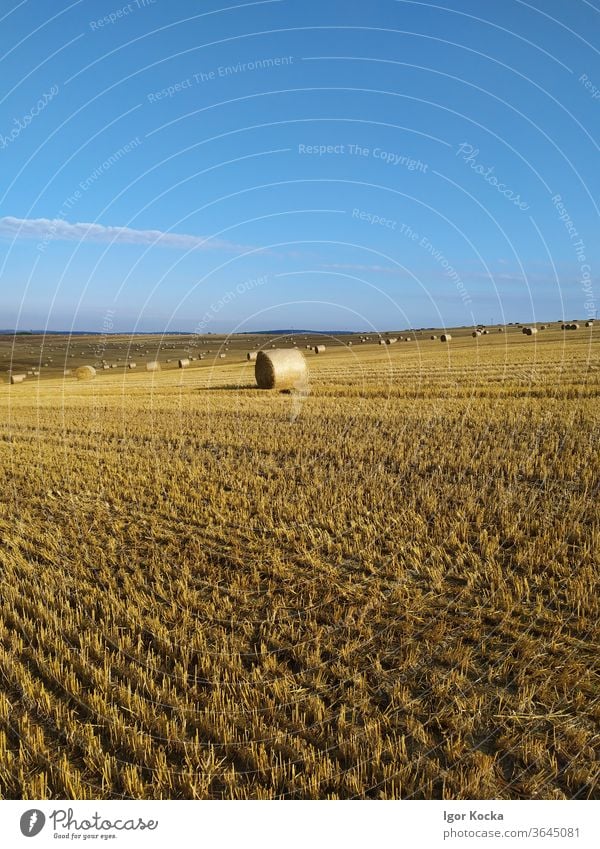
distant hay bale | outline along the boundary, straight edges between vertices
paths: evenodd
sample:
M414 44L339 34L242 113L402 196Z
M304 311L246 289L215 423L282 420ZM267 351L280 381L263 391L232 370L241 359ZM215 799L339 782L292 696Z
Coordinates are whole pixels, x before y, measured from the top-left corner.
M305 346L307 350L311 350L312 348L313 347L309 344L308 344Z
M78 381L86 381L93 380L96 376L96 369L91 366L88 365L79 367L75 371L75 375Z
M321 344L314 346L314 350L315 354L319 354L325 351L326 350L326 346L322 344Z
M134 362L132 362L128 364L128 368L131 369L135 369L137 366L138 365Z
M394 344L398 341L397 338L398 337L388 337L385 341L386 344L389 345Z
M538 328L536 327L529 327L524 329L524 332L529 336L534 335L538 333Z
M546 330L546 325L541 325L539 329L542 330Z
M247 360L249 361L253 361L257 359L257 353L256 351L252 351L247 353Z
M262 389L300 390L306 386L308 378L308 371L303 354L298 349L276 349L268 352L262 351L258 354L255 367L255 376L258 387Z
M178 360L178 365L180 369L187 368L190 364L190 360L187 358L183 358Z
M440 341L443 342L447 342L451 341L452 337L450 334L442 334L440 337Z
M433 341L437 340L437 336L435 335L431 335L430 339Z
M561 330L565 330L567 329L567 325L563 323L561 325Z
M18 384L24 382L26 379L26 374L11 374L9 377L9 381L11 385Z
M348 346L352 346L353 344L353 342L352 341L348 341Z
M219 356L219 358L224 359L226 356L226 354L224 353L220 353Z
M381 339L379 341L379 345L384 345L386 344L385 340Z
M109 370L110 368L111 367L107 364L104 364L102 367L103 370Z
M570 325L569 325L568 329L575 330L579 329L579 325L578 323L574 323Z
M481 332L477 330L471 332L471 334L473 338L475 338L481 335Z
M483 330L483 335L489 335L489 331L486 329Z
M504 328L503 327L499 327L497 331L501 333L504 332Z
M146 370L150 372L154 372L159 371L161 370L161 366L159 361L150 361L146 363Z
M403 340L407 342L408 342L412 341L412 337L407 337Z
M585 326L586 327L593 327L594 322L590 320L591 321L586 321Z

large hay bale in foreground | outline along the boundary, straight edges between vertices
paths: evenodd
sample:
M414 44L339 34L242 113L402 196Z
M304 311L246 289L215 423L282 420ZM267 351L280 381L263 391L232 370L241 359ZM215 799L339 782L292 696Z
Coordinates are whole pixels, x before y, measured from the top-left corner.
M247 360L250 361L255 361L257 358L257 351L247 352Z
M255 375L258 387L262 389L275 389L284 390L295 389L300 390L307 385L308 373L306 362L302 353L297 349L276 349L268 351L259 352L256 360Z
M181 358L183 359L179 359L178 364L179 368L181 369L189 367L191 361L187 358Z
M79 367L75 371L75 375L78 381L84 381L93 380L96 376L96 369L91 366L88 365Z
M440 337L440 341L442 342L446 342L451 341L452 337L450 334L442 334Z
M150 372L160 371L161 369L160 362L158 361L150 361L146 363L146 370Z
M326 346L322 344L321 344L314 346L314 352L317 354L324 352L326 350Z

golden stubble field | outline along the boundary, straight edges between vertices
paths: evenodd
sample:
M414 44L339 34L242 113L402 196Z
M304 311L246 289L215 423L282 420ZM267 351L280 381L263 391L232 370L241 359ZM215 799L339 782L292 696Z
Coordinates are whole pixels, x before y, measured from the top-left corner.
M120 369L103 372L89 384L49 374L0 389L0 795L5 798L600 798L600 675L598 577L598 533L600 350L598 332L547 330L529 338L512 329L476 339L460 331L447 346L423 336L409 344L337 346L318 356L308 352L311 390L306 398L253 389L253 364L242 361L249 341L235 342L226 360L204 359L189 369L150 373Z

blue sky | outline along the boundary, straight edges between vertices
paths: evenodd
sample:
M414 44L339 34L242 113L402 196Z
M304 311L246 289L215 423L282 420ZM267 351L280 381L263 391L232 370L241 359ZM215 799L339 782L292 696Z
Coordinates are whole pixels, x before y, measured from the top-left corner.
M109 316L114 330L234 331L286 327L359 330L585 317L595 314L598 292L600 53L596 46L600 15L586 0L493 1L448 0L439 4L389 0L354 2L279 0L245 4L154 0L35 3L0 3L0 327L104 330Z

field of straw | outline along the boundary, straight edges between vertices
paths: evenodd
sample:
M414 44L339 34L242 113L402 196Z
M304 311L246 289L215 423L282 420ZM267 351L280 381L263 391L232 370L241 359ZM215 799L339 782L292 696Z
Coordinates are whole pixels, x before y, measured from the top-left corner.
M214 350L182 370L152 349L135 353L138 370L100 370L92 381L63 377L65 340L53 339L52 367L18 385L0 383L0 795L3 799L326 798L600 798L599 492L598 412L600 391L599 328L563 332L556 325L529 338L516 328L472 339L470 327L445 344L425 333L392 345L331 343L317 356L302 343L310 373L309 392L285 394L254 388L254 362L247 361L248 341L232 346L224 360ZM69 354L68 367L95 363ZM147 372L144 363L161 359L161 371Z

